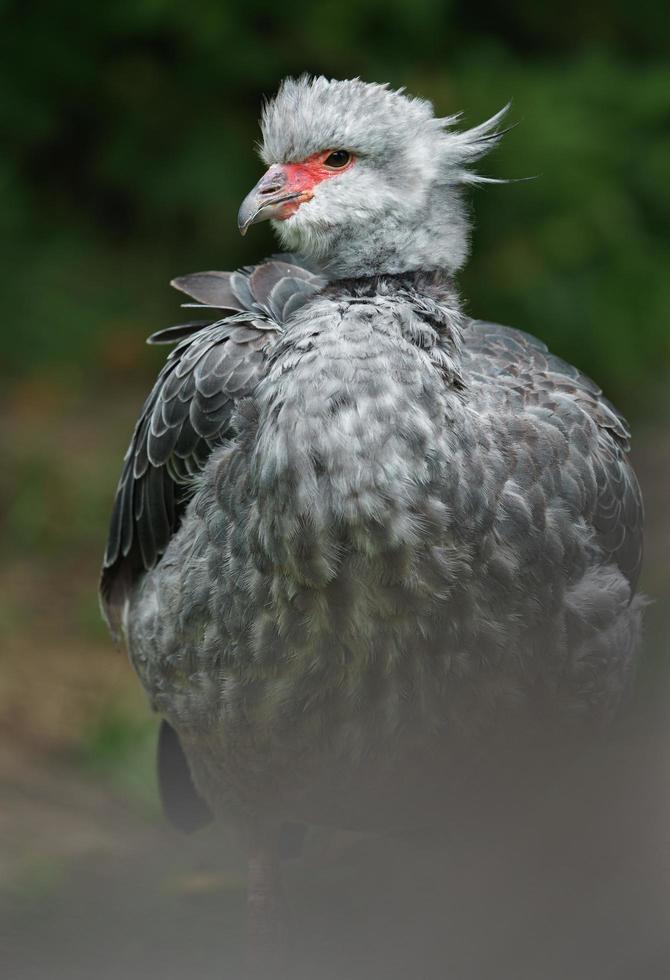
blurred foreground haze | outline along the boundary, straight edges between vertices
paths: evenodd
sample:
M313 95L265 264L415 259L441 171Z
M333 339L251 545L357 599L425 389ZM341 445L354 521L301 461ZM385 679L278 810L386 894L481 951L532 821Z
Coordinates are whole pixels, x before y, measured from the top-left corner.
M235 268L275 250L267 225L241 239L235 226L238 204L263 171L254 151L260 104L286 74L309 72L387 82L431 99L442 115L464 110L467 125L488 117L511 98L514 128L479 169L489 176L538 179L480 189L473 196L473 256L460 282L469 313L529 330L594 377L632 422L634 458L647 504L648 541L642 588L656 602L648 609L645 653L622 770L632 777L606 833L593 832L591 857L558 843L553 858L539 841L519 860L490 840L474 854L458 848L435 864L428 853L402 858L395 846L352 840L336 848L317 837L289 874L294 901L312 938L326 917L332 929L310 978L405 976L431 936L449 940L454 980L652 978L670 976L670 877L668 733L670 554L670 42L665 4L653 0L549 6L525 3L352 0L281 7L267 2L124 0L102 5L38 0L0 3L0 127L6 139L0 161L1 332L0 515L0 945L10 950L3 974L12 980L180 976L236 976L245 895L243 869L233 843L212 833L186 841L165 827L157 805L153 761L156 724L123 654L113 648L98 614L96 587L109 513L123 453L142 402L166 352L144 346L145 336L180 319L179 298L167 287L171 277L200 269ZM426 952L425 977L449 977L437 947ZM330 957L341 951L334 935L347 934L351 961L337 974ZM577 777L555 801L584 790ZM572 866L587 868L578 889ZM585 902L576 916L571 889ZM543 902L548 878L555 904Z

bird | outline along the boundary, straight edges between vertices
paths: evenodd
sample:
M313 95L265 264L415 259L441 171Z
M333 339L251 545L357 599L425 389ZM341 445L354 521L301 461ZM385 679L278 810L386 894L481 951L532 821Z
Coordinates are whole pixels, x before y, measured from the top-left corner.
M473 166L500 142L508 106L474 128L461 129L461 115L437 116L430 102L383 84L306 75L285 80L262 111L260 153L267 170L239 207L239 231L270 219L282 251L252 267L190 274L173 280L195 319L152 335L150 342L174 346L139 415L116 491L100 585L102 606L113 633L121 635L152 707L161 717L159 772L163 803L176 824L190 830L215 817L236 826L249 857L249 942L272 964L285 931L280 861L283 827L315 824L394 831L428 822L426 815L468 790L448 773L522 722L536 732L598 730L617 716L631 689L639 650L644 598L636 591L642 556L643 500L628 457L630 427L593 381L526 332L467 316L455 282L468 257L471 228L467 192L490 180Z

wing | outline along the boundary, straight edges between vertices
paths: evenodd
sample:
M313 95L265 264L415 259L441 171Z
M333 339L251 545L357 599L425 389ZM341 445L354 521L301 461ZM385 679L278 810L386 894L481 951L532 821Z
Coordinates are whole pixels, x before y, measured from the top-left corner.
M538 404L560 411L560 399L566 395L583 411L583 430L590 428L588 420L596 424L598 435L597 444L590 444L589 460L595 479L595 496L586 502L587 514L601 549L614 561L631 584L631 594L635 589L642 561L643 531L643 508L640 488L628 458L630 431L625 420L592 380L571 365L549 352L545 344L529 334L501 325L480 321L471 321L466 329L464 339L469 372L490 379L493 375L499 384L507 386L524 405ZM581 433L574 433L581 446L587 444Z
M193 478L201 471L213 449L232 436L231 419L236 401L250 393L266 371L267 353L294 312L321 288L324 282L290 256L281 256L260 265L235 272L204 272L176 279L171 284L197 302L184 304L197 309L203 318L163 330L149 338L150 343L176 343L143 407L126 454L114 503L100 585L101 604L111 628L116 632L124 599L139 575L156 564L174 534L193 491Z
M162 719L160 724L157 751L158 789L164 813L172 824L178 829L186 833L191 833L211 823L214 818L208 805L198 792L194 784L185 754L181 745L178 734L166 720Z

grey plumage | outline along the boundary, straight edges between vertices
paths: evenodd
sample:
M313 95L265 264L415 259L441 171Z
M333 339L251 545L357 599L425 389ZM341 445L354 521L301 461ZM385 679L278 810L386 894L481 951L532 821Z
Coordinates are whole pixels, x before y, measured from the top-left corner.
M264 368L264 349L273 343L284 322L324 281L289 259L234 273L208 272L174 279L173 286L191 297L204 312L211 308L228 314L223 319L197 320L161 331L148 338L150 343L177 343L142 410L126 457L115 501L101 580L101 593L108 620L115 632L119 625L119 607L138 572L152 568L178 526L195 475L202 469L214 446L230 436L229 423L234 401L252 390Z
M627 457L629 428L593 382L526 333L464 316L451 277L467 252L467 223L461 195L472 162L497 139L496 119L460 136L433 117L430 106L377 85L302 80L287 83L263 117L264 159L277 164L341 146L355 155L354 167L316 187L313 197L286 220L275 222L283 240L300 251L236 273L201 273L174 283L196 301L198 321L154 335L154 342L177 342L141 414L118 487L101 592L112 623L122 623L131 658L154 706L177 729L199 790L214 811L243 825L270 826L288 818L363 825L380 799L388 826L403 822L388 802L389 785L400 795L412 772L436 779L446 759L517 717L541 718L543 724L601 723L613 715L630 685L639 638L642 600L634 595L641 556L642 500Z
M324 288L291 317L290 329L232 316L180 343L171 372L159 380L145 418L164 417L174 396L168 382L181 371L178 390L206 389L208 350L226 367L214 417L224 419L225 435L203 463L194 453L188 470L203 465L181 524L157 567L159 534L167 533L162 502L127 510L148 575L136 568L126 622L131 655L155 706L194 748L191 760L201 790L219 812L235 813L229 784L212 786L210 771L234 745L262 736L285 750L283 790L289 798L309 744L314 766L324 762L315 727L339 760L390 753L397 739L417 728L428 737L445 728L469 737L507 706L554 697L558 710L602 719L612 715L628 685L639 628L640 602L631 601L641 558L639 491L626 459L628 428L588 378L548 353L544 344L516 330L461 318L448 284L434 277L408 276L344 282ZM186 471L148 447L162 436L145 423L135 441L135 492L151 466L173 500ZM263 384L248 387L249 365L240 373L243 395L235 410L237 354L221 354L239 329L262 366ZM266 783L276 818L306 816L281 799L274 774L264 771L254 797ZM107 583L133 560L133 548L104 574ZM283 262L260 267L268 284L280 278ZM244 772L262 764L244 751L237 759ZM200 409L175 418L175 428L209 413ZM487 693L481 705L471 689L478 676ZM181 431L174 431L168 444L178 445ZM157 551L142 551L144 537Z

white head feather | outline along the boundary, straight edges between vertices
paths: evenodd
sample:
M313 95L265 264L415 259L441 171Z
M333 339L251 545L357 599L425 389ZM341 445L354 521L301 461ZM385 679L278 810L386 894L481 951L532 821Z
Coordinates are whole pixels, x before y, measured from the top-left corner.
M360 276L422 269L456 271L464 264L468 250L469 225L463 197L463 186L490 180L471 171L472 164L495 146L503 134L497 128L508 106L480 125L460 133L452 128L461 116L435 117L431 103L391 89L386 85L366 83L358 79L340 81L304 76L284 81L275 97L263 108L261 156L267 164L299 162L321 151L345 149L357 157L354 167L316 186L313 198L288 219L272 222L284 247L318 262L331 277Z

